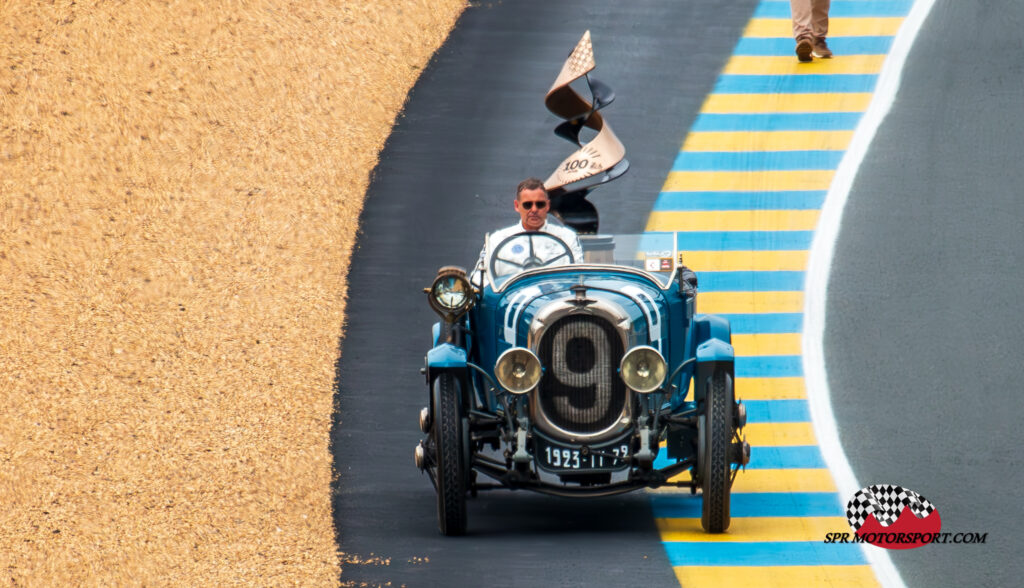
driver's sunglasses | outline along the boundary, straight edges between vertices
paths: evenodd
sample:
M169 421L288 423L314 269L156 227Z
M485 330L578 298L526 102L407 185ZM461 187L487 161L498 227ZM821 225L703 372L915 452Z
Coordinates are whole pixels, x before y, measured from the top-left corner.
M524 201L519 204L526 210L531 210L535 204L537 209L538 210L543 210L548 207L549 201Z

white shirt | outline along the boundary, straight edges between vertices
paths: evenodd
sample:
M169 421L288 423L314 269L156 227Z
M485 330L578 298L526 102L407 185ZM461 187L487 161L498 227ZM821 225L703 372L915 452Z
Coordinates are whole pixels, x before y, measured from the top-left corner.
M511 226L497 230L489 234L481 251L478 263L473 274L473 282L480 284L479 280L486 271L488 259L488 244L495 248L507 238L522 232L529 232L519 222ZM582 263L584 259L583 250L576 232L567 227L546 221L537 232L547 233L556 237L567 245L573 257L573 263Z

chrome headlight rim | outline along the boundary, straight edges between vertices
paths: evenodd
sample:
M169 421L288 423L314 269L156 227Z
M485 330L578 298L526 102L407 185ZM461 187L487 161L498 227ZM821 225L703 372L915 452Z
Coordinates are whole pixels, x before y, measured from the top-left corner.
M465 269L457 266L446 266L439 269L437 275L429 288L425 290L428 296L428 301L432 309L447 321L453 321L469 310L474 301L474 290L467 276ZM444 294L456 294L462 297L453 304L443 300Z
M630 390L640 394L649 394L662 388L667 374L667 362L658 350L650 346L640 345L631 348L624 354L619 367L619 375ZM645 369L649 371L649 375L644 376L639 374L639 362L646 360L647 365Z
M512 347L501 354L495 364L494 372L500 386L512 394L525 394L535 389L540 382L543 374L541 363L536 354L527 348L519 347ZM517 359L521 368L522 375L515 375L520 369L516 365Z

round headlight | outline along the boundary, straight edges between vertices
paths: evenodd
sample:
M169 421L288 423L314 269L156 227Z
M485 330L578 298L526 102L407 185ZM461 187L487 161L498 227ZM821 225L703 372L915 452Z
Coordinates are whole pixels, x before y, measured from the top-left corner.
M524 348L512 348L501 354L496 363L495 374L500 385L507 390L515 394L521 394L526 393L536 387L540 380L542 373L540 361L534 353Z
M665 360L657 350L648 346L638 346L629 350L624 356L620 365L620 376L628 387L638 393L650 393L660 388L666 376L667 368Z
M433 286L432 293L439 305L448 310L453 311L458 309L465 304L468 297L466 285L465 281L453 276L447 276L436 281Z
M448 320L453 320L470 308L473 301L473 290L468 280L464 269L454 266L441 267L431 287L425 291L429 294L429 301L433 309Z

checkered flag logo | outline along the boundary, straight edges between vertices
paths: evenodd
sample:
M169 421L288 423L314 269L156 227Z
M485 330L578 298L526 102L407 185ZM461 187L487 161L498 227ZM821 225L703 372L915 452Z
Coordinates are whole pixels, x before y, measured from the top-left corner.
M888 527L897 521L904 508L910 508L914 515L919 519L925 518L935 510L934 506L923 497L915 492L896 485L872 485L857 492L848 503L846 512L850 526L856 531L866 522L868 516L873 514L882 527Z

